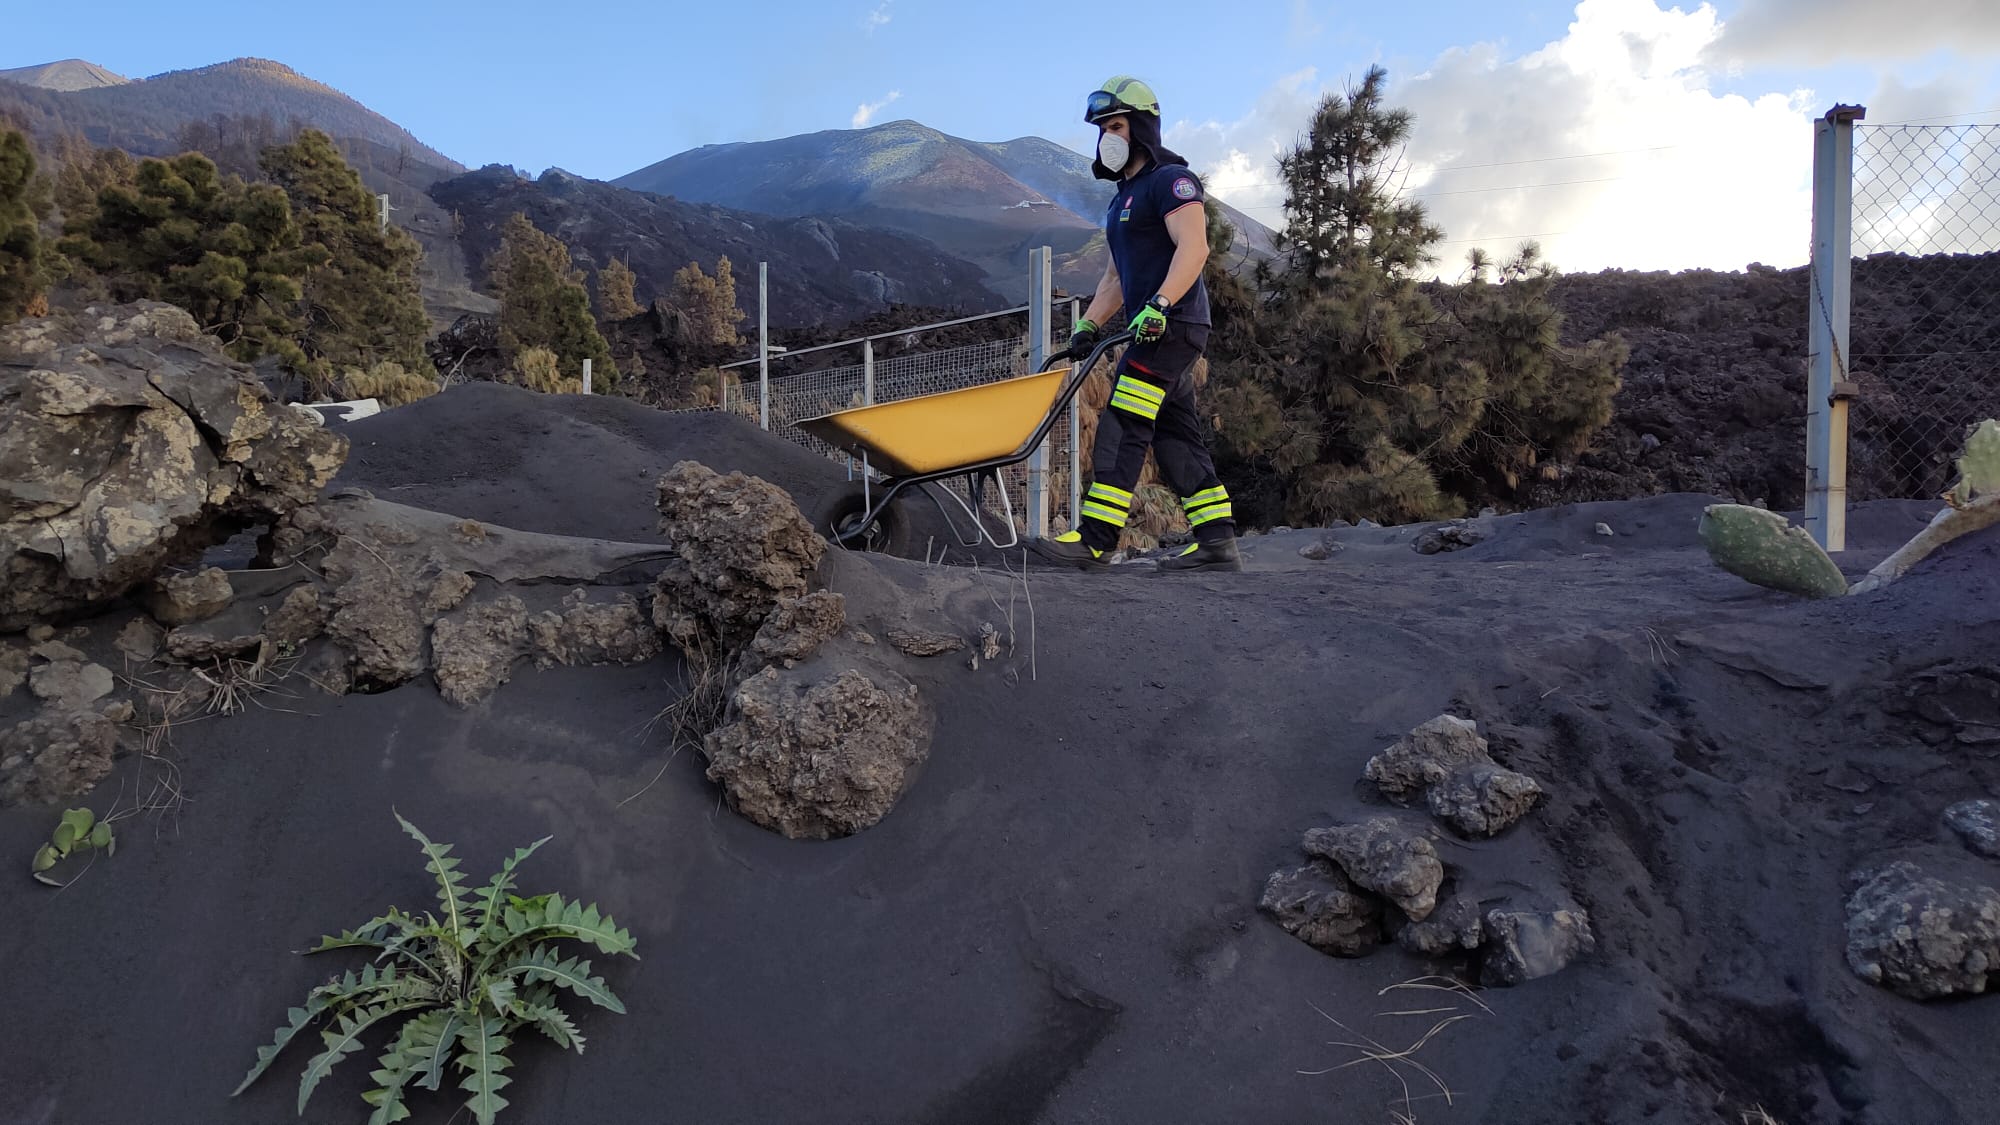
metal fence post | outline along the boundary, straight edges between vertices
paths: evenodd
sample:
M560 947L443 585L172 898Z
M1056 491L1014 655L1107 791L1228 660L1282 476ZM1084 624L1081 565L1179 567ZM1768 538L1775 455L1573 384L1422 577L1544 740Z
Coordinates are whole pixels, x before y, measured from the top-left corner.
M585 357L582 361L581 392L587 396L592 393L592 361L591 357Z
M863 404L870 406L875 405L874 355L872 339L863 339Z
M768 262L759 262L759 293L758 304L760 404L759 408L760 426L767 431L770 427L769 402L769 382L768 359L770 354L768 340Z
M1069 504L1067 518L1071 529L1078 527L1082 496L1080 465L1081 461L1081 394L1072 400L1069 410L1069 451L1068 466ZM1070 325L1072 329L1081 316L1081 298L1072 297L1069 308Z
M1032 369L1039 369L1050 354L1050 315L1052 311L1052 248L1044 246L1031 250L1029 262L1029 350ZM1048 446L1046 438L1028 460L1026 510L1027 535L1036 538L1048 537L1050 526L1048 483Z
M1814 124L1814 204L1808 314L1807 490L1804 526L1828 553L1845 550L1848 346L1851 285L1853 161L1853 123L1866 115L1860 106L1837 105Z

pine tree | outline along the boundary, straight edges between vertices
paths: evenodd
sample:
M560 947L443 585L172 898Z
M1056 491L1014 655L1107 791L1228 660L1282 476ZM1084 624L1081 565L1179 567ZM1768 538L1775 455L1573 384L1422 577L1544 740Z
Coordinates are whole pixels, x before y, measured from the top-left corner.
M1431 293L1416 280L1442 236L1418 204L1399 196L1400 154L1413 126L1409 113L1384 105L1385 72L1377 67L1353 90L1321 100L1305 140L1279 160L1288 193L1280 259L1260 277L1271 296L1255 330L1219 330L1216 351L1223 373L1215 394L1221 444L1242 472L1282 493L1285 518L1300 523L1366 517L1388 522L1435 519L1463 512L1475 498L1519 495L1528 469L1578 452L1607 420L1622 352L1604 341L1569 350L1560 345L1560 316L1546 298L1552 274L1531 253L1504 269L1497 284L1476 267L1470 284Z
M45 281L43 248L37 213L31 201L31 189L35 182L35 160L24 133L11 130L0 135L0 325L14 321L40 296Z
M606 322L622 321L638 314L642 310L635 296L636 276L625 263L613 258L599 271L597 279L599 312Z
M674 274L669 303L689 319L691 343L700 346L733 346L741 342L737 326L745 317L737 305L732 266L727 256L718 260L715 276L711 277L694 261Z
M326 134L307 128L290 143L264 149L259 163L264 173L288 195L303 244L318 263L301 274L298 342L307 357L323 370L370 369L386 361L413 373L429 368L424 349L430 326L418 285L423 252L414 239L399 228L381 225L377 201Z
M308 360L296 342L301 274L324 262L324 251L302 246L285 191L271 184L249 185L221 174L207 157L192 152L171 159L141 161L132 184L114 184L101 190L94 207L66 222L62 252L97 273L113 300L158 299L185 308L205 330L219 336L234 357L246 362L267 354L279 355L295 370L305 369Z
M528 349L543 348L557 355L563 377L580 379L582 359L593 359L593 389L610 389L618 374L609 348L591 316L589 295L582 283L582 274L572 266L567 246L559 239L538 230L524 214L516 213L505 223L501 250L489 269L501 300L500 341L503 354L510 363Z

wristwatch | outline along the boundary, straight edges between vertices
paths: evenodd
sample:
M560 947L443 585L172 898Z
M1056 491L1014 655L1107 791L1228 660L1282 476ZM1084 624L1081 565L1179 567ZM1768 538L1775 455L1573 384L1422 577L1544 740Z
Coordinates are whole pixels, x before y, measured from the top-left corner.
M1171 304L1162 294L1157 294L1147 302L1147 305L1157 310L1163 315L1167 313Z

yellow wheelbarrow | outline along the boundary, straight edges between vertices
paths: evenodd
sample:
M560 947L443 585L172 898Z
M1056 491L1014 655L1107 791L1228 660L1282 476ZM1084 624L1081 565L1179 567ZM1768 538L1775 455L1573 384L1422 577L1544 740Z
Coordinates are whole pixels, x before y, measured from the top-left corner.
M1002 471L1027 460L1039 448L1096 363L1110 349L1132 339L1128 331L1103 338L1081 365L1051 369L1064 355L1051 356L1036 373L985 384L835 412L796 423L799 428L860 459L863 469L858 485L831 498L814 519L815 528L838 546L903 554L909 547L909 522L896 506L902 495L915 487L930 497L964 548L987 544L1004 550L1020 543ZM998 492L1005 536L980 516L988 486ZM950 498L971 523L971 537L961 530L939 494ZM922 489L923 485L964 478L967 496L948 489ZM885 475L871 481L875 469Z

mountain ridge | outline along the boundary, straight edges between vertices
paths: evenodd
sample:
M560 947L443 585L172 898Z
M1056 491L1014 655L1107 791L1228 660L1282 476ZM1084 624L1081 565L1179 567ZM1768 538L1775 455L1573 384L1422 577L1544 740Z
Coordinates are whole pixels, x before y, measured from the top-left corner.
M1077 292L1093 287L1104 266L1101 247L1093 246L1110 189L1092 176L1088 158L1032 134L998 142L968 141L907 118L858 129L833 129L768 140L705 145L660 160L609 181L635 190L780 215L829 214L922 236L983 267L994 284L1006 283L1025 269L1028 248L1049 244L1059 257L1058 284ZM1270 253L1271 231L1218 200L1240 235L1233 258Z
M43 64L0 70L0 79L48 90L63 92L127 84L130 79L83 59L71 58Z

